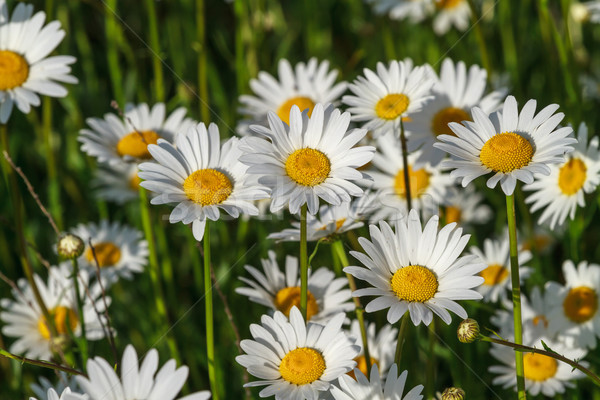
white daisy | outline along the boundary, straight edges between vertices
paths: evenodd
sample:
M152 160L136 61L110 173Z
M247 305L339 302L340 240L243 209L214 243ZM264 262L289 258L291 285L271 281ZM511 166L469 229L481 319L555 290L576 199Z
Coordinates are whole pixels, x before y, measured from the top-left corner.
M176 148L165 140L159 140L157 145L149 145L148 149L157 162L141 163L138 175L142 180L141 186L156 193L155 197L151 200L152 204L177 203L169 218L171 223L181 222L192 225L193 234L197 241L202 240L207 219L215 221L220 219L220 208L234 218L239 217L240 212L252 215L258 215L258 209L251 202L268 196L267 192L261 187L249 184L246 175L247 167L239 162L242 152L239 146L239 138L230 138L221 147L218 127L213 123L207 128L202 122L176 137Z
M578 129L577 143L573 146L575 150L568 155L563 163L550 166L551 173L547 176L536 174L534 182L523 187L524 190L535 192L526 198L525 203L532 203L531 213L546 207L539 219L539 225L549 220L550 229L554 229L557 224L562 226L568 215L571 220L575 217L577 206L584 207L585 203L584 194L594 192L600 183L600 165L599 138L596 136L592 138L588 147L588 128L583 122Z
M408 59L404 61L391 61L388 68L381 62L377 63L377 73L365 68L363 76L359 76L348 88L355 94L343 96L342 101L349 106L348 110L352 115L352 121L366 122L362 127L374 132L375 136L399 129L400 120L420 110L424 102L430 99L430 90L435 81L432 77L433 73L430 66L421 66L413 68L412 61Z
M414 23L420 22L433 12L435 8L432 0L365 0L369 3L371 3L376 14L389 14L389 17L394 20L402 20L407 19Z
M253 276L254 280L243 277L239 278L250 287L236 287L235 292L248 297L252 301L266 306L274 310L278 310L288 316L293 306L300 307L300 278L297 258L290 256L286 256L285 273L280 271L274 251L269 251L267 259L261 259L264 274L248 264L244 268ZM307 289L307 317L313 322L322 322L326 321L336 314L353 310L354 306L351 300L351 293L347 286L347 278L335 278L335 274L328 268L322 267L309 274Z
M138 356L132 345L128 345L125 349L120 367L121 371L121 378L116 374L114 367L101 357L97 357L88 360L87 367L88 377L76 376L77 381L85 393L90 396L90 400L173 400L185 384L188 374L188 366L182 366L176 369L176 362L173 358L163 365L157 373L158 361L158 352L152 348L146 355L140 366L138 362ZM207 391L202 391L180 398L180 400L208 400L212 395Z
M454 300L482 299L481 294L471 289L482 284L484 279L476 274L486 267L472 255L458 257L468 242L470 235L462 235L462 229L453 224L446 225L438 232L438 216L433 216L422 230L418 213L412 209L408 217L396 223L396 233L386 222L381 222L379 226L369 225L372 242L364 238L359 238L359 242L366 253L351 252L366 268L354 266L343 269L359 279L367 281L373 287L356 290L352 296L378 296L364 308L368 313L388 308L387 318L389 323L395 323L408 311L414 324L430 325L434 313L448 324L452 321L448 309L465 319L468 313Z
M90 184L95 190L95 197L122 205L138 198L139 194L139 186L140 180L138 176L138 168L136 164L124 162L117 162L110 164L101 164L94 172L94 178Z
M332 381L351 370L357 364L353 360L359 350L341 329L345 314L337 314L324 325L304 321L298 308L292 307L289 320L280 312L275 312L274 317L263 315L261 319L261 325L253 324L249 327L254 340L241 340L241 346L246 354L235 357L236 361L247 369L249 373L262 380L247 383L245 387L268 386L259 392L260 397L275 396L275 400L317 400L319 393L329 390Z
M382 219L391 220L398 216L406 216L408 212L407 206L404 170L401 145L398 137L390 132L379 137L377 141L378 152L374 156L372 164L378 170L369 170L368 174L372 176L373 180L372 188L378 191L377 199L383 206L373 214L372 219L378 221ZM439 205L443 203L448 193L449 188L453 186L455 180L448 174L442 173L440 169L432 166L428 163L423 163L420 167L416 167L416 161L420 156L420 151L416 151L408 155L410 190L412 201L412 208L418 210L424 210L426 215L433 215L438 213Z
M39 94L54 97L63 97L67 95L67 90L57 82L72 83L78 83L77 79L70 74L71 66L76 60L73 56L48 56L60 43L65 35L59 21L53 21L44 26L46 16L44 12L40 11L33 15L33 5L21 3L17 4L11 17L5 0L0 0L0 123L4 124L8 121L14 105L24 113L29 113L31 106L40 106Z
M407 379L408 371L403 371L399 376L397 373L397 365L393 363L385 380L380 375L376 364L371 368L370 382L361 370L355 368L356 380L347 375L339 377L339 388L333 385L331 392L335 400L362 400L366 399L373 400L419 400L423 399L422 391L424 387L423 385L417 385L404 395L404 391Z
M42 400L49 400L49 394L52 390L55 394L66 392L67 388L74 393L80 392L74 376L68 376L65 372L61 371L56 375L60 376L56 384L52 383L50 380L43 376L39 378L39 382L33 383L30 385L31 391L35 394L37 399Z
M567 345L572 346L592 349L596 347L596 337L600 335L600 315L598 311L600 287L600 266L596 264L589 264L585 261L580 262L576 269L573 261L567 260L563 263L563 273L565 280L565 286L549 281L545 289L553 294L550 305L551 310L549 315L550 331L559 333Z
M550 174L549 165L564 162L564 154L572 150L571 144L577 141L569 136L573 129L569 127L555 129L564 117L564 113L553 114L559 107L555 104L547 106L535 116L536 100L529 100L519 114L514 96L508 96L504 103L502 114L498 112L489 116L478 107L474 107L471 112L475 122L465 121L466 126L456 123L450 123L449 126L456 136L441 135L437 138L444 143L437 143L433 145L463 160L446 160L441 165L453 169L450 176L462 179L462 185L467 186L473 179L491 172L495 173L487 182L488 187L494 188L499 181L506 196L513 194L517 179L527 183L533 183L533 173Z
M376 323L369 323L366 329L370 360L371 360L371 366L376 366L380 372L382 379L386 376L390 367L394 361L397 336L397 329L386 323L376 335ZM367 364L365 356L360 327L358 320L353 320L351 324L350 329L347 333L356 339L356 343L361 349L359 355L354 359L357 363L356 369L360 370L366 377L367 373ZM350 371L349 375L355 377L354 371Z
M444 215L446 223L456 222L460 226L464 228L474 224L481 225L487 223L492 218L493 213L490 207L485 204L481 204L484 198L472 185L465 188L459 187L453 187L447 192L444 203Z
M573 368L567 364L549 356L533 353L523 353L525 387L528 393L535 396L541 393L552 398L558 393L564 393L566 387L571 388L575 386L569 380L579 379L585 377L582 372ZM494 344L490 349L490 353L505 365L497 365L489 367L489 371L500 375L493 379L492 384L500 385L504 388L517 387L514 350L508 347ZM534 348L544 349L542 341L555 352L570 359L580 359L588 353L582 349L572 348L558 342L554 342L547 338L528 340L524 339L524 344Z
M447 153L433 146L438 136L444 134L453 135L448 123L453 122L460 123L465 120L473 121L469 110L476 106L481 108L484 113L488 114L497 110L506 94L506 89L493 91L485 96L487 75L486 70L476 65L469 66L468 72L464 62L460 61L456 63L446 57L442 64L439 79L434 72L435 83L433 90L434 99L426 104L419 112L414 113L405 125L406 130L410 133L409 150L421 149L421 156L418 161L423 162L428 161L436 167Z
M107 162L111 164L117 164L122 161L138 161L152 159L147 145L154 144L160 139L173 143L178 133L187 131L195 123L189 118L185 118L186 110L182 107L175 110L166 118L166 107L164 103L157 103L150 109L148 105L144 103L137 105L129 103L125 106L124 119L112 113L105 114L104 119L96 118L89 118L85 120L91 129L81 129L79 139L82 144L81 149L89 155L95 157L101 162Z
M436 34L441 36L448 32L452 26L453 26L460 31L465 31L469 26L471 11L467 0L434 0L438 11L433 23L433 29Z
M483 251L474 246L470 248L470 252L486 265L486 268L478 274L484 278L483 284L477 288L477 291L482 294L484 301L492 302L503 301L507 299L507 291L511 290L510 244L507 236L500 240L485 239L483 246ZM531 269L524 264L533 258L530 251L520 249L518 253L519 271L521 282L531 274Z
M363 179L363 175L357 168L369 162L373 156L374 148L370 146L354 146L367 134L365 129L355 129L348 131L350 120L350 114L341 112L330 105L324 106L319 103L314 108L310 118L296 106L292 107L289 127L275 113L269 113L269 128L253 124L252 129L267 138L251 137L244 138L244 150L246 154L241 157L241 161L249 165L248 173L260 175L259 182L269 187L272 191L271 211L275 212L288 205L291 214L297 214L303 204L307 204L309 213L314 215L318 210L320 198L333 205L338 205L345 201L350 201L352 196L362 196L363 190L351 181Z
M87 267L93 272L98 266L102 275L110 281L117 277L131 279L134 273L141 273L146 265L149 253L147 241L143 239L143 234L138 230L116 222L110 223L106 220L102 220L99 225L94 223L80 224L70 232L81 238L85 244L85 249L79 260L82 267ZM94 248L93 252L89 244L90 240Z
M49 359L52 355L52 349L63 344L71 332L76 338L82 335L70 263L50 268L47 285L37 274L34 278L43 300L54 321L59 337L52 338L45 319L28 282L24 278L18 281L18 290L13 290L14 299L0 299L0 305L4 311L0 315L0 319L5 323L1 331L7 336L19 338L10 346L11 353L22 354L29 358L40 359ZM96 283L89 285L89 274L83 269L79 274L80 284L80 296L83 301L83 314L86 330L85 335L88 340L99 340L105 336L100 318L104 321L104 317L97 314L93 307L101 314L104 310L104 302L101 298L101 287ZM84 287L88 287L89 297ZM107 298L108 304L111 299Z
M57 392L51 387L43 396L39 396L39 399L34 397L30 397L29 400L89 400L89 397L87 395L71 392L71 388L65 388L59 397Z
M334 84L338 74L336 70L329 71L329 61L318 62L316 58L311 58L307 64L300 62L293 69L288 60L281 59L278 65L279 81L265 71L259 72L258 79L250 80L250 87L257 96L241 95L240 100L242 106L238 112L250 116L250 119L243 120L238 124L237 131L241 134L249 134L249 124L259 124L267 126L267 120L268 112L275 112L281 120L289 125L290 109L295 105L299 107L301 112L307 109L310 117L314 107L318 103L335 103L346 89L348 83L342 82Z

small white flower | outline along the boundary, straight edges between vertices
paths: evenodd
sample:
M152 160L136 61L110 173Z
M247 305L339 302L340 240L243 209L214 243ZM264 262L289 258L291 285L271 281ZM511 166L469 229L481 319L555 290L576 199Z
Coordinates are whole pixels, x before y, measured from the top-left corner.
M437 8L438 12L433 22L433 29L436 34L440 36L448 32L452 26L456 27L459 31L465 31L469 26L469 20L471 15L471 11L467 0L434 0Z
M71 388L65 388L59 397L57 392L51 387L44 396L39 396L39 399L34 397L30 397L29 400L89 400L89 397L87 395L71 392Z

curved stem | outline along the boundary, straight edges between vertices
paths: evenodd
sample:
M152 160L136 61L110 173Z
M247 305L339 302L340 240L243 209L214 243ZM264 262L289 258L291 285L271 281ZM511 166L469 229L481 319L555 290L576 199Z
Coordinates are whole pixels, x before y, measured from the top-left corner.
M212 394L212 398L218 400L219 398L217 390L215 359L214 336L213 302L212 291L211 268L210 237L210 224L207 219L205 227L205 231L203 239L204 263L204 277L205 299L206 342L207 344L207 357L210 383Z
M403 166L404 177L405 185L405 195L407 203L407 216L412 208L412 199L410 181L410 177L408 160L408 156L407 143L402 119L401 118L399 123L400 129L400 136L402 152Z
M307 321L307 295L308 265L307 242L307 205L305 204L301 207L300 248L300 261L301 283L301 299L300 308L305 321Z
M400 327L398 332L398 336L395 354L395 362L400 370L400 363L402 356L402 350L403 344L405 337L409 319L410 319L408 310L404 315L401 320Z

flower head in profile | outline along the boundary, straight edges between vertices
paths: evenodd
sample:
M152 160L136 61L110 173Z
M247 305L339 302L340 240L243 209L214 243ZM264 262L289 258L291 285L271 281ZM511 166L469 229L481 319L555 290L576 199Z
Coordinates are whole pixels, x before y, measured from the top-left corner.
M570 145L577 141L569 136L572 132L571 127L556 128L565 115L561 113L554 114L559 106L555 104L549 105L535 115L536 101L530 99L519 113L517 103L513 96L507 96L502 111L489 116L477 107L472 109L473 122L465 121L464 125L452 122L448 125L455 135L438 135L439 142L434 145L461 160L446 160L441 165L451 169L451 177L462 178L462 185L466 186L477 177L493 172L493 176L487 182L488 187L494 188L499 182L505 195L513 195L517 180L532 184L535 172L545 175L550 173L549 165L564 162L564 154L574 149Z
M371 312L388 309L387 318L389 323L395 323L408 311L412 321L416 326L422 322L427 326L431 323L434 313L449 325L451 321L450 310L462 318L467 318L467 314L463 307L458 304L455 300L481 299L482 295L473 289L483 283L484 278L476 275L486 267L472 255L459 257L469 239L469 235L462 235L462 228L457 228L455 223L446 225L438 233L438 216L432 217L423 229L417 212L413 209L407 218L396 222L396 232L385 222L379 223L379 228L375 225L370 225L371 242L365 238L359 238L359 242L365 252L350 252L366 267L350 266L343 270L368 283L371 287L359 289L352 296L377 296L367 304L365 310Z
M157 144L148 146L148 150L156 162L147 162L140 164L139 178L145 180L139 184L157 195L151 200L151 204L162 204L177 203L168 220L172 223L192 224L193 235L198 241L202 240L207 219L215 221L220 218L220 208L232 217L237 218L242 213L253 215L258 215L258 209L250 202L269 196L265 189L250 182L246 175L247 167L239 162L242 152L239 146L239 139L231 138L221 145L218 127L213 123L208 128L201 123L176 136L176 148L166 140L160 139Z
M5 124L8 120L15 104L21 112L28 114L32 106L40 106L40 95L55 97L63 97L67 96L67 90L58 82L71 83L78 83L77 79L70 74L71 70L70 65L77 60L71 56L48 56L60 43L66 34L61 28L59 21L53 21L44 26L46 15L42 10L33 15L33 5L22 3L18 3L10 17L6 0L0 0L0 123Z
M311 117L305 111L301 113L297 106L293 106L290 113L290 125L285 124L274 112L268 114L269 128L254 124L251 129L264 137L244 137L244 154L240 160L250 166L247 173L259 175L258 182L270 188L272 200L270 210L275 212L287 206L292 214L298 214L302 205L307 204L309 214L317 214L320 198L329 204L337 205L363 194L363 190L353 182L365 178L357 169L370 161L373 156L374 148L370 146L355 146L367 134L365 129L355 129L348 131L350 120L350 114L341 112L330 105L325 106L319 103L314 107Z
M138 175L138 167L136 163L120 162L100 164L94 172L94 177L91 183L96 198L123 205L139 198L140 183L141 181Z
M453 26L460 31L465 31L468 27L471 14L471 10L467 0L434 0L437 12L433 22L433 29L436 34L441 36L448 32L451 28Z

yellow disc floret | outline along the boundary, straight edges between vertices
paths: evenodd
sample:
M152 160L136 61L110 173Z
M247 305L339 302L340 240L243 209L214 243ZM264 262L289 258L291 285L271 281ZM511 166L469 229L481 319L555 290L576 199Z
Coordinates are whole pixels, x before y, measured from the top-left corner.
M406 95L402 94L388 94L377 102L375 109L376 114L379 118L387 120L394 120L400 116L408 109L409 103L409 99Z
M461 222L462 212L460 208L455 206L447 206L446 209L446 224L447 224L455 222L457 223Z
M396 271L392 277L391 282L391 289L399 299L411 302L426 302L435 296L438 288L438 281L436 276L432 271L425 267L417 265L410 265L401 268Z
M183 184L183 189L186 196L192 201L203 206L214 205L219 204L226 200L231 194L233 190L233 186L231 180L223 173L214 169L201 169L194 172L186 178Z
M122 137L117 144L117 153L121 156L125 156L125 155L136 158L145 159L150 159L151 156L147 148L149 144L156 144L160 137L155 131L143 131L139 132L132 132Z
M301 287L287 287L278 291L275 297L274 301L276 308L288 317L293 306L300 308L301 292ZM319 312L319 308L315 298L311 292L307 290L307 320Z
M586 180L586 176L587 168L584 162L579 159L575 158L570 160L560 168L558 182L559 187L562 193L569 196L575 194L582 189Z
M500 172L507 173L526 166L531 162L534 151L532 146L528 140L522 136L512 132L506 132L495 135L485 143L481 150L480 159L483 165L495 172Z
M558 363L554 358L536 353L528 353L523 355L524 369L524 375L526 379L541 382L545 381L555 376L558 369Z
M331 164L329 159L325 154L318 150L310 148L304 148L295 151L288 157L285 163L285 171L288 176L299 185L312 187L323 183L329 175L331 168Z
M70 331L74 331L78 324L78 320L77 315L74 310L64 306L58 306L48 311L54 320L54 325L59 335L66 335ZM43 338L50 339L50 331L43 315L38 321L38 329Z
M451 9L456 7L461 4L464 0L436 0L436 5L438 9Z
M357 364L355 368L359 369L365 376L369 376L367 369L367 364L365 355L361 355L357 357L354 360ZM372 356L370 356L370 362L371 366L376 365L379 370L380 365L378 360ZM354 373L354 370L351 371L346 374L357 380Z
M412 166L408 166L411 198L418 198L425 192L429 185L430 174L424 169L413 170ZM406 191L404 170L399 170L394 179L394 185L395 193L402 198L406 198Z
M119 247L114 244L110 242L102 242L94 245L94 252L93 252L91 246L86 250L85 254L86 260L94 266L97 260L99 268L112 266L116 265L121 258L121 251ZM94 259L94 253L96 257Z
M29 74L29 65L24 57L12 51L6 50L0 50L0 90L9 90L20 86L27 81Z
M597 311L598 307L598 296L594 289L584 286L580 286L570 290L564 300L563 305L564 312L567 318L576 323L583 323L593 318Z
M295 385L302 385L309 384L319 379L323 374L326 368L325 360L320 352L311 348L304 347L292 350L285 355L280 364L279 370L283 379Z
M433 118L432 123L432 130L436 136L444 134L456 136L453 132L448 125L451 122L461 123L463 121L470 121L471 119L469 114L462 109L454 107L449 107L441 110L436 113Z
M289 125L290 111L294 105L298 106L301 112L308 109L308 116L310 117L312 113L315 103L308 97L299 96L287 100L277 109L277 114L282 121Z
M494 286L500 284L505 281L508 276L508 270L501 265L497 264L492 264L480 272L480 276L484 278L484 285L490 286Z

